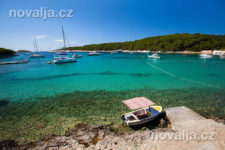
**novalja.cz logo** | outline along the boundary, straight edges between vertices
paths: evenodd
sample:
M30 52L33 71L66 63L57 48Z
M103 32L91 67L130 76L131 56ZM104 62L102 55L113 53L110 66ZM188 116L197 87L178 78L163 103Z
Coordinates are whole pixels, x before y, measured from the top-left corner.
M44 20L46 20L48 18L73 18L73 10L71 9L61 9L57 11L53 9L49 9L45 7L41 7L38 9L10 9L9 12L9 17L12 18L40 18Z

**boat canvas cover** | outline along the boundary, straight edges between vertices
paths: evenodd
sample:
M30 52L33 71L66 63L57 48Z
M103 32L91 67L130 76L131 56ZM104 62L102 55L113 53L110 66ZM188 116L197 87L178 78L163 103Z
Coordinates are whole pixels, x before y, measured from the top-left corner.
M137 98L129 99L122 102L126 105L126 106L132 110L140 108L145 107L152 105L156 104L155 103L148 99L144 97L135 97Z

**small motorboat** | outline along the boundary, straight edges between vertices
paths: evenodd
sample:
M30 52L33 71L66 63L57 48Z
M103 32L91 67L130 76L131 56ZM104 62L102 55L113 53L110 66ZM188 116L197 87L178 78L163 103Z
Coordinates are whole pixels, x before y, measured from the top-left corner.
M80 55L74 54L73 53L72 58L82 58L84 56Z
M156 103L154 103L148 99L144 97L137 97L132 99L123 101L123 103L133 111L130 112L122 115L121 118L128 126L138 125L146 123L151 121L161 114L162 110L162 106L157 105L153 105Z
M67 53L65 52L57 52L56 55L67 55Z
M159 55L156 53L155 53L151 55L148 55L148 58L160 59Z
M6 62L0 62L0 65L4 65L13 64L22 64L30 62L29 61L29 59L23 59L21 60L17 60Z
M109 52L112 54L119 53L117 51L113 51Z
M220 58L223 59L225 58L225 55L220 55Z
M201 53L200 58L212 58L212 55L206 54L202 54Z
M110 52L112 54L119 53L123 52L120 50L114 50Z
M31 55L30 54L30 58L43 58L44 56L45 55L41 55L36 53Z
M28 63L29 61L29 59L24 59L20 62L23 63Z
M100 55L100 53L98 53L95 51L91 52L87 55L90 56Z
M47 62L50 64L56 64L69 63L76 62L76 59L75 58L65 57L54 57L54 60L51 62Z

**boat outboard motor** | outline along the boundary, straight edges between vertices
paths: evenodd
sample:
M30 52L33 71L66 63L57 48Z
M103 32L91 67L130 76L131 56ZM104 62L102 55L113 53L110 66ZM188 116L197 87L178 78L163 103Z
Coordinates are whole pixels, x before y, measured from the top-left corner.
M122 114L121 118L124 122L125 119L125 116L123 115Z

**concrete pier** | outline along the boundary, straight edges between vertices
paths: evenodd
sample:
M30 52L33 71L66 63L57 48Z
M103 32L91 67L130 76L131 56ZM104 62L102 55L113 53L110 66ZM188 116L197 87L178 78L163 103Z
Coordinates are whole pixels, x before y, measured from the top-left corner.
M188 134L193 133L197 135L197 139L195 140L183 143L183 144L187 146L186 150L187 149L194 149L215 150L224 150L225 148L225 125L221 123L219 123L211 119L207 119L195 112L188 108L184 106L180 106L182 107L177 107L169 108L165 109L166 115L169 120L171 123L172 130L176 132L180 133L185 131ZM178 142L181 143L183 142Z

